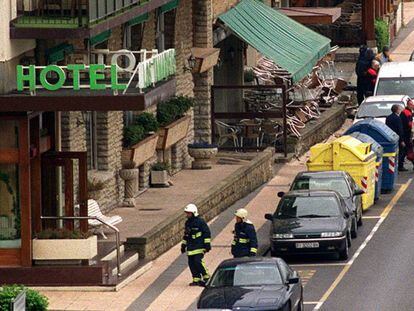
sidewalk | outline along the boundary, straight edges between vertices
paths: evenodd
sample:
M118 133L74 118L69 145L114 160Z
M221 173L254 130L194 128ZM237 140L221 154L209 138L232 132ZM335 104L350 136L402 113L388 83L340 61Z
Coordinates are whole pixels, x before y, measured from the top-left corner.
M404 23L405 27L401 29L397 37L393 43L392 50L392 56L395 61L408 61L409 58L414 49L414 2L407 2L403 4L405 8L404 11Z

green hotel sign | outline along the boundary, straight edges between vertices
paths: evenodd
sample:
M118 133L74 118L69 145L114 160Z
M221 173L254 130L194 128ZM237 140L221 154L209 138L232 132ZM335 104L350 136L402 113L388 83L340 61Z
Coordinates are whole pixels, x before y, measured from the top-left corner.
M50 91L55 91L64 87L79 90L82 88L86 88L92 90L104 90L109 88L115 91L120 90L125 90L128 85L118 83L118 66L115 64L109 66L102 64L93 64L89 65L77 64L72 64L65 66L50 65L46 66L39 66L31 65L27 66L17 65L17 90L20 91L27 89L34 92L37 88L43 88ZM82 73L87 73L88 80L85 82L80 79ZM109 70L110 77L110 85L106 84L106 74ZM68 75L71 76L70 80L71 84L68 84ZM40 85L36 84L40 81Z

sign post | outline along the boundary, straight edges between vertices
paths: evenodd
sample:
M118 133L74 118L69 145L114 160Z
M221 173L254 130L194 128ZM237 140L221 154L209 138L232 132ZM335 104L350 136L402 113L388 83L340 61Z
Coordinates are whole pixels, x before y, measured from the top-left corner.
M26 309L26 292L27 291L23 290L11 301L11 310L14 311L25 311Z

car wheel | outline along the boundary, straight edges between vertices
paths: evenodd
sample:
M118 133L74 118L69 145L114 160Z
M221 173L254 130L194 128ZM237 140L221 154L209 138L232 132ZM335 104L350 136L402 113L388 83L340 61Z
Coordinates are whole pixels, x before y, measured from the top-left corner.
M345 243L344 250L343 248L340 252L339 250L339 259L342 260L347 260L349 257L349 244L348 239L349 241L348 236L346 240L345 238Z
M362 212L361 208L360 207L360 211L359 216L360 214L357 224L358 226L362 226L363 225Z
M356 238L358 234L358 230L357 219L355 216L355 219L354 217L352 221L351 236L352 238Z

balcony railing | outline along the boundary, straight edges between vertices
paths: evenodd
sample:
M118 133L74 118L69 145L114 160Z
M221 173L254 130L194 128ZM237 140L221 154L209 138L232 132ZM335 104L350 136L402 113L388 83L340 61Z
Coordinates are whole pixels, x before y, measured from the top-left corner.
M17 17L13 22L16 27L51 28L71 28L84 27L98 22L106 18L114 16L133 6L141 6L150 0L17 0Z

